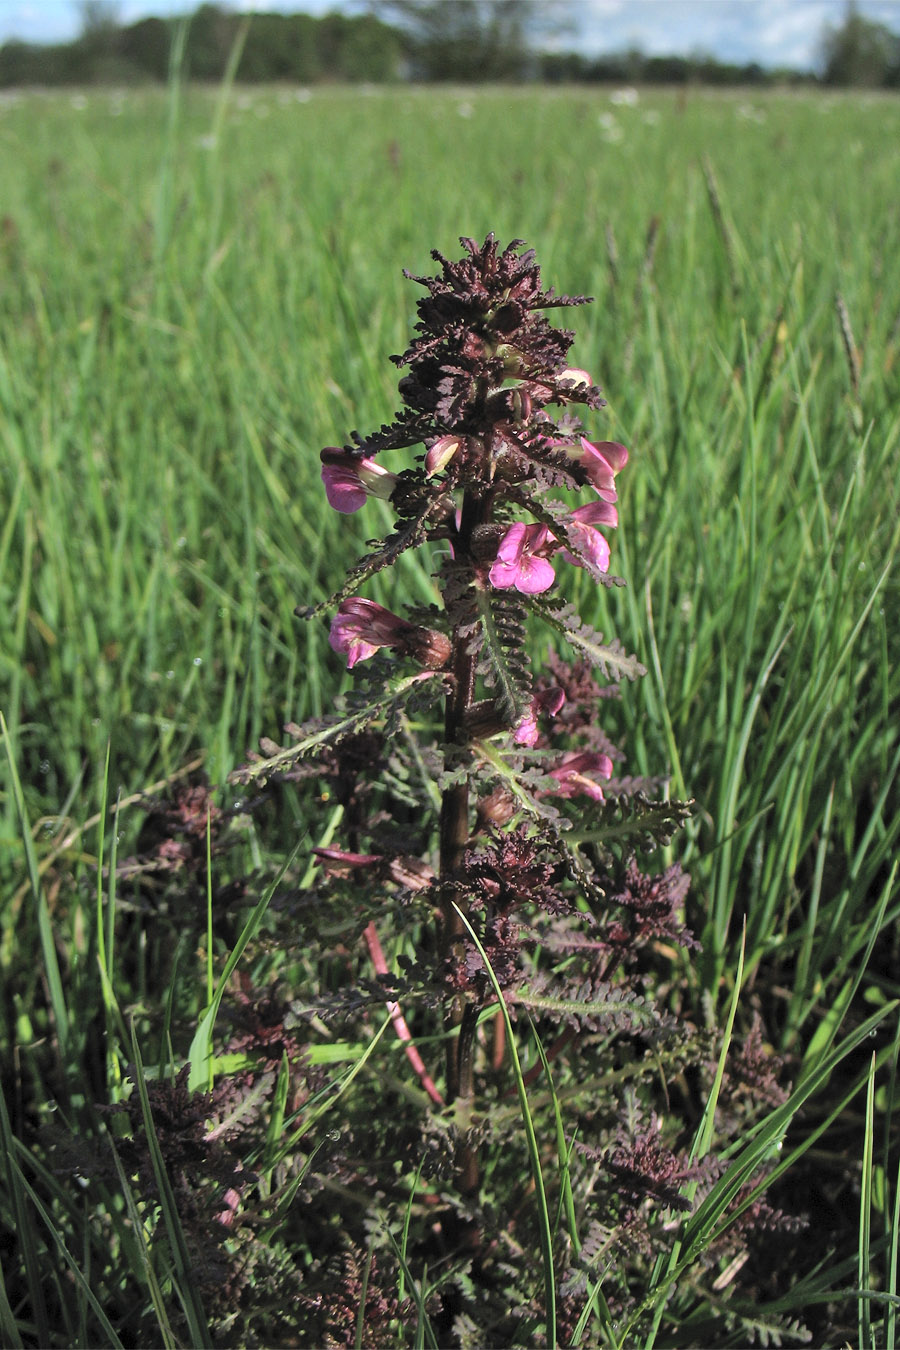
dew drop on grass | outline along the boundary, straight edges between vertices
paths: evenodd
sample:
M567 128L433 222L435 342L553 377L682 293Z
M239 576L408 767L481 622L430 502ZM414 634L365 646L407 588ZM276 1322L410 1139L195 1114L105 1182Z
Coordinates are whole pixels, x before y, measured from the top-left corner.
M170 680L174 678L175 672L171 669L166 672L166 678Z
M203 658L198 656L193 659L193 665L198 668L203 662Z

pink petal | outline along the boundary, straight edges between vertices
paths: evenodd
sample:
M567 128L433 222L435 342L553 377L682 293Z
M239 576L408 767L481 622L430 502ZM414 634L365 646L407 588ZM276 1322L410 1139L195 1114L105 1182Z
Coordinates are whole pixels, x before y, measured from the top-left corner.
M552 586L555 580L555 572L550 562L545 559L527 556L522 557L514 584L516 589L522 594L535 594L543 592Z
M506 589L514 587L518 573L518 568L516 564L505 563L499 560L494 562L489 572L489 580L494 589Z
M539 733L533 707L524 715L516 727L513 740L517 744L532 747L537 743Z
M608 570L610 559L610 548L605 538L597 531L573 522L572 529L574 535L580 545L584 557L604 574ZM584 558L572 553L567 549L563 549L562 555L565 560L577 566L582 566Z
M495 561L489 572L489 581L496 589L507 589L514 586L520 593L535 594L547 590L555 582L555 573L547 559L536 555L554 541L547 527L539 524L528 525L518 522L510 526L500 543Z
M590 484L606 502L614 502L617 496L614 485L615 475L627 461L628 455L626 448L618 443L606 442L594 444L581 436L582 453L580 461Z
M605 442L592 443L582 436L582 445L587 453L589 451L603 459L614 473L621 472L628 460L628 450L624 445L614 442Z
M322 471L322 477L329 505L338 512L345 514L353 514L365 504L367 494L357 475L345 469L336 466L324 465Z
M616 509L613 505L603 500L599 500L577 508L572 514L573 520L584 526L604 525L617 526L618 522L618 517Z
M329 642L333 650L348 657L347 666L350 670L360 661L372 656L380 647L391 645L400 631L408 625L403 620L375 602L359 597L350 597L342 601L332 621L329 636Z
M520 522L512 525L503 537L497 551L497 561L513 566L517 566L525 547L527 526Z
M558 796L569 797L580 793L596 801L604 801L604 795L601 787L594 779L587 776L588 773L595 773L604 778L611 778L613 770L612 760L606 754L588 751L568 752L558 766L550 772L550 776L556 779L559 785Z

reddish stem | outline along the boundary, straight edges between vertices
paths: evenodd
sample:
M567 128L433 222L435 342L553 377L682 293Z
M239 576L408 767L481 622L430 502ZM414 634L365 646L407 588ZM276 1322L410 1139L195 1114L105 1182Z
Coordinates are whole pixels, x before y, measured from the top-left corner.
M434 1103L443 1107L445 1101L428 1073L420 1054L413 1041L412 1036L398 1002L392 1001L386 1004L399 1039L404 1043L405 1052L424 1089ZM365 939L374 968L379 975L388 975L388 968L374 922L370 922L364 932Z

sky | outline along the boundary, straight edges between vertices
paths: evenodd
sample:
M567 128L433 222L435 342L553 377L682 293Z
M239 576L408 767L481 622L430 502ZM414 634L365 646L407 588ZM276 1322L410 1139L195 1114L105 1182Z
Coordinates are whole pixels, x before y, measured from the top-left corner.
M806 69L815 69L825 24L839 25L846 10L846 0L571 0L577 28L557 45L589 54L620 51L636 46L647 55L667 54L686 55L702 51L724 61ZM67 42L79 34L81 9L78 0L0 0L0 44L14 37L29 42ZM229 9L319 13L337 9L357 13L365 8L364 0L257 0L232 0ZM152 14L162 16L196 10L199 0L109 0L119 23L127 24ZM858 0L858 11L900 33L900 0Z

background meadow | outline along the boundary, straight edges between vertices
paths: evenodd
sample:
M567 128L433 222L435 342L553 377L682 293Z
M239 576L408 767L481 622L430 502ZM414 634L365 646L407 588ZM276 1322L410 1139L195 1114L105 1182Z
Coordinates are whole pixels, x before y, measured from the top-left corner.
M669 850L692 872L688 917L704 943L701 957L678 956L685 1000L710 1027L725 1021L747 926L739 1009L756 1013L795 1082L824 1063L834 1043L899 994L896 868L900 751L897 566L900 423L900 213L897 196L900 102L885 96L521 89L204 89L175 85L169 90L9 96L0 109L0 313L0 699L22 802L8 773L0 800L0 951L7 1108L27 1144L47 1109L46 1048L59 1014L50 953L55 950L71 1027L68 1091L86 1096L77 1046L112 993L98 993L92 940L99 852L131 849L143 818L137 795L196 762L219 785L262 737L328 708L347 679L321 621L299 622L293 608L326 597L382 521L376 503L349 519L326 508L317 451L389 420L398 405L392 354L405 349L418 291L401 272L429 273L432 247L454 256L459 235L523 238L537 250L546 284L597 299L573 314L574 357L603 387L610 405L587 431L630 446L612 562L628 588L597 593L584 573L569 581L585 619L638 654L649 673L607 709L631 773L668 773L672 795L696 800L695 818ZM855 1287L888 1288L897 1232L896 1012L797 1114L795 1141L829 1127L783 1182L792 1204L814 1214L808 1264L783 1307L798 1311L820 1302L857 1336ZM172 921L129 926L125 884L118 1000L146 1028L170 993ZM275 820L247 818L241 848L260 871L316 828L288 792ZM366 594L389 605L393 585L426 603L435 597L427 558L409 556ZM186 1015L205 1006L204 971L188 941L176 997ZM96 818L105 797L126 802L101 836ZM879 1055L868 1119L862 1085L870 1052ZM891 1305L859 1299L860 1317L889 1322ZM230 948L227 932L211 945L219 969ZM872 1225L860 1238L860 1187Z

